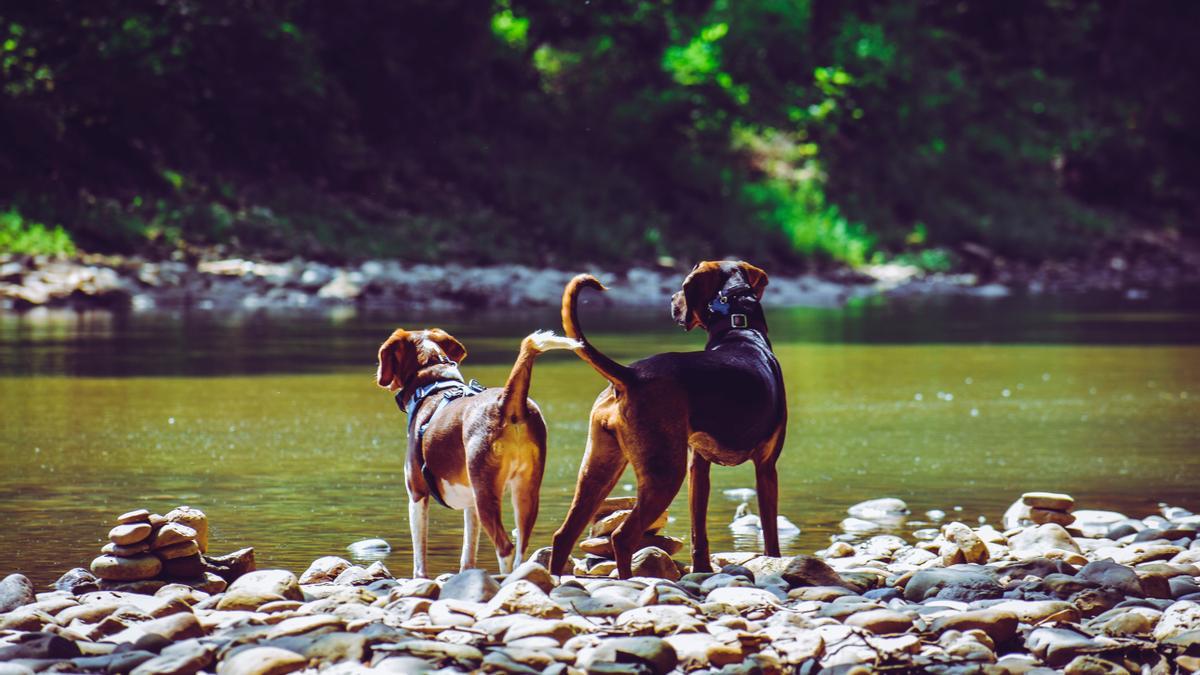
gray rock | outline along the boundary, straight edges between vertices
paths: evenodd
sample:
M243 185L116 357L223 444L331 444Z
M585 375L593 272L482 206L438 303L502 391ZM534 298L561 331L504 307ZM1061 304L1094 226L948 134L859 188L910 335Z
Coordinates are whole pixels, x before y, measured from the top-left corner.
M54 584L54 588L58 590L67 591L77 595L98 591L98 579L86 569L82 568L75 568L62 575Z
M28 578L20 574L11 574L0 581L0 613L5 613L24 605L30 604L36 601L33 585Z
M637 607L636 602L616 597L605 597L601 598L586 596L567 596L565 602L572 608L575 613L585 617L615 617L628 610ZM565 601L560 599L560 604Z
M564 609L557 604L540 588L531 581L518 579L501 587L488 602L484 610L476 616L480 619L506 614L517 614L552 619L564 617Z
M217 605L217 610L255 610L265 603L280 600L303 600L304 598L295 575L285 570L259 570L241 576L229 586Z
M919 570L910 579L905 587L904 598L911 602L921 602L935 597L939 598L970 601L980 599L1000 597L1003 590L986 567L975 565L957 565L942 569Z
M312 562L299 579L299 583L303 585L327 582L332 581L353 564L348 561L336 556L324 556Z
M469 645L448 643L432 640L412 639L386 644L376 644L371 647L376 652L381 652L412 655L423 659L444 660L452 660L462 667L473 668L477 667L483 658L482 650Z
M132 670L132 675L189 675L200 671L208 667L213 661L213 653L211 647L195 639L176 643L164 648L160 655L141 664Z
M793 588L803 586L833 586L852 587L848 582L825 562L814 556L801 554L791 558L786 567L779 575Z
M495 596L501 586L485 571L481 569L468 569L452 576L443 583L438 599L447 600L451 599L473 602L487 602Z
M1068 532L1060 525L1052 523L1047 523L1033 527L1029 527L1009 539L1012 554L1016 557L1023 558L1044 557L1050 550L1063 550L1077 553L1081 553L1079 547Z
M1025 641L1025 645L1027 649L1052 667L1059 668L1085 652L1094 651L1098 645L1092 637L1066 628L1039 627L1030 632Z
M1126 596L1143 597L1142 587L1137 575L1132 568L1118 564L1110 560L1099 560L1090 562L1078 571L1076 578L1092 582L1100 586L1114 590Z
M994 609L982 609L958 612L936 619L930 628L935 632L940 633L950 630L964 631L973 630L983 630L997 645L1006 642L1016 634L1019 622L1017 615L1011 611Z
M519 580L524 580L532 583L546 593L550 592L555 585L551 575L545 566L532 560L523 563L507 576L501 586L506 586Z
M865 520L890 520L899 519L911 513L906 503L898 498L881 498L864 501L848 508L848 514L853 517Z
M629 666L640 666L649 668L654 675L664 675L674 669L679 662L676 653L669 643L657 637L645 636L643 637L620 637L603 640L586 654L581 650L578 666L590 671L598 664L607 663Z

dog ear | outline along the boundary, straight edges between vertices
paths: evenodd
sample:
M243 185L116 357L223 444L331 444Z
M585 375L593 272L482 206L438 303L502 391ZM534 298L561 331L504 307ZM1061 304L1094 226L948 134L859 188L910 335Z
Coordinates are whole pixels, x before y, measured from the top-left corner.
M427 330L427 335L430 340L437 344L450 359L457 363L461 363L467 357L467 350L460 342L441 329L437 328Z
M672 301L672 313L677 323L689 331L697 326L706 327L701 316L702 310L720 288L724 279L721 264L717 262L705 261L696 265L693 270L684 280L681 291L675 294Z
M403 382L410 378L416 369L416 349L410 333L402 329L397 329L381 346L378 353L378 360L377 381L379 386L395 391L403 386Z
M761 301L765 289L769 281L768 276L763 270L743 261L739 263L742 271L755 294L757 299Z

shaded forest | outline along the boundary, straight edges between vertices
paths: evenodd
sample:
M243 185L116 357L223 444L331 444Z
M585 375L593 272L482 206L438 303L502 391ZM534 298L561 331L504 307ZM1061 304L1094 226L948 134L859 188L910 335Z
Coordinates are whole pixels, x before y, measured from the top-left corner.
M157 255L207 245L272 257L304 256L332 260L383 256L419 261L615 264L734 255L795 267L906 258L932 269L950 266L963 249L1032 260L1071 255L1094 241L1138 229L1200 234L1200 40L1200 2L1176 1L1031 0L1014 2L708 0L456 0L348 3L248 0L14 1L0 6L0 251L39 252L82 250Z

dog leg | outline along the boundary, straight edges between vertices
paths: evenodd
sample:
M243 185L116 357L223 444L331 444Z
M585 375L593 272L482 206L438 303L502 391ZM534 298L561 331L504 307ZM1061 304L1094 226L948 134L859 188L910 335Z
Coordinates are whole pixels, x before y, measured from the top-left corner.
M538 515L540 500L540 486L542 477L538 471L538 475L518 478L511 483L511 497L516 525L516 556L514 562L514 568L526 559L527 550Z
M460 560L460 571L476 567L476 555L479 538L480 524L476 509L473 505L463 510L464 518L464 535L462 552Z
M756 463L756 487L762 533L764 541L765 555L775 557L781 556L778 533L778 479L776 467L777 453L773 453L771 457L760 463Z
M499 566L499 573L506 574L510 572L515 548L501 520L501 495L503 487L491 485L481 481L474 484L476 508L482 527L494 545Z
M557 530L552 539L551 574L562 574L576 542L594 515L599 504L612 490L625 468L627 461L614 435L593 418L572 502L563 525Z
M708 505L710 493L710 462L695 451L689 451L689 502L692 525L691 529L692 539L692 556L693 572L712 572L706 526Z
M635 547L649 525L664 512L681 488L687 471L687 456L686 441L674 442L669 434L651 436L643 439L621 439L638 443L641 447L629 448L629 455L648 458L644 465L634 464L637 475L637 501L629 516L613 533L612 542L619 578L626 579L632 576L631 559Z
M427 528L429 505L429 498L425 497L415 501L410 499L408 506L409 522L412 540L415 578L427 578L426 558L427 550Z

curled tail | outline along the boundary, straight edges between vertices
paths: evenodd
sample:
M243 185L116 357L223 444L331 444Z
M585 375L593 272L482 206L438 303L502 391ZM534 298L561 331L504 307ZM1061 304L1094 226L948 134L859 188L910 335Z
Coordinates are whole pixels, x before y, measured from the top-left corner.
M552 331L537 331L525 337L522 341L520 351L506 382L501 399L501 407L505 420L513 422L523 420L527 413L527 402L533 364L537 356L547 351L558 349L577 349L581 346L579 342L573 339L554 335Z
M618 388L624 388L627 382L633 380L633 371L627 367L616 362L592 346L587 340L579 326L576 307L577 298L582 288L592 288L603 291L607 289L592 275L582 274L573 278L564 289L561 312L564 330L567 336L578 341L581 346L575 349L577 355Z

